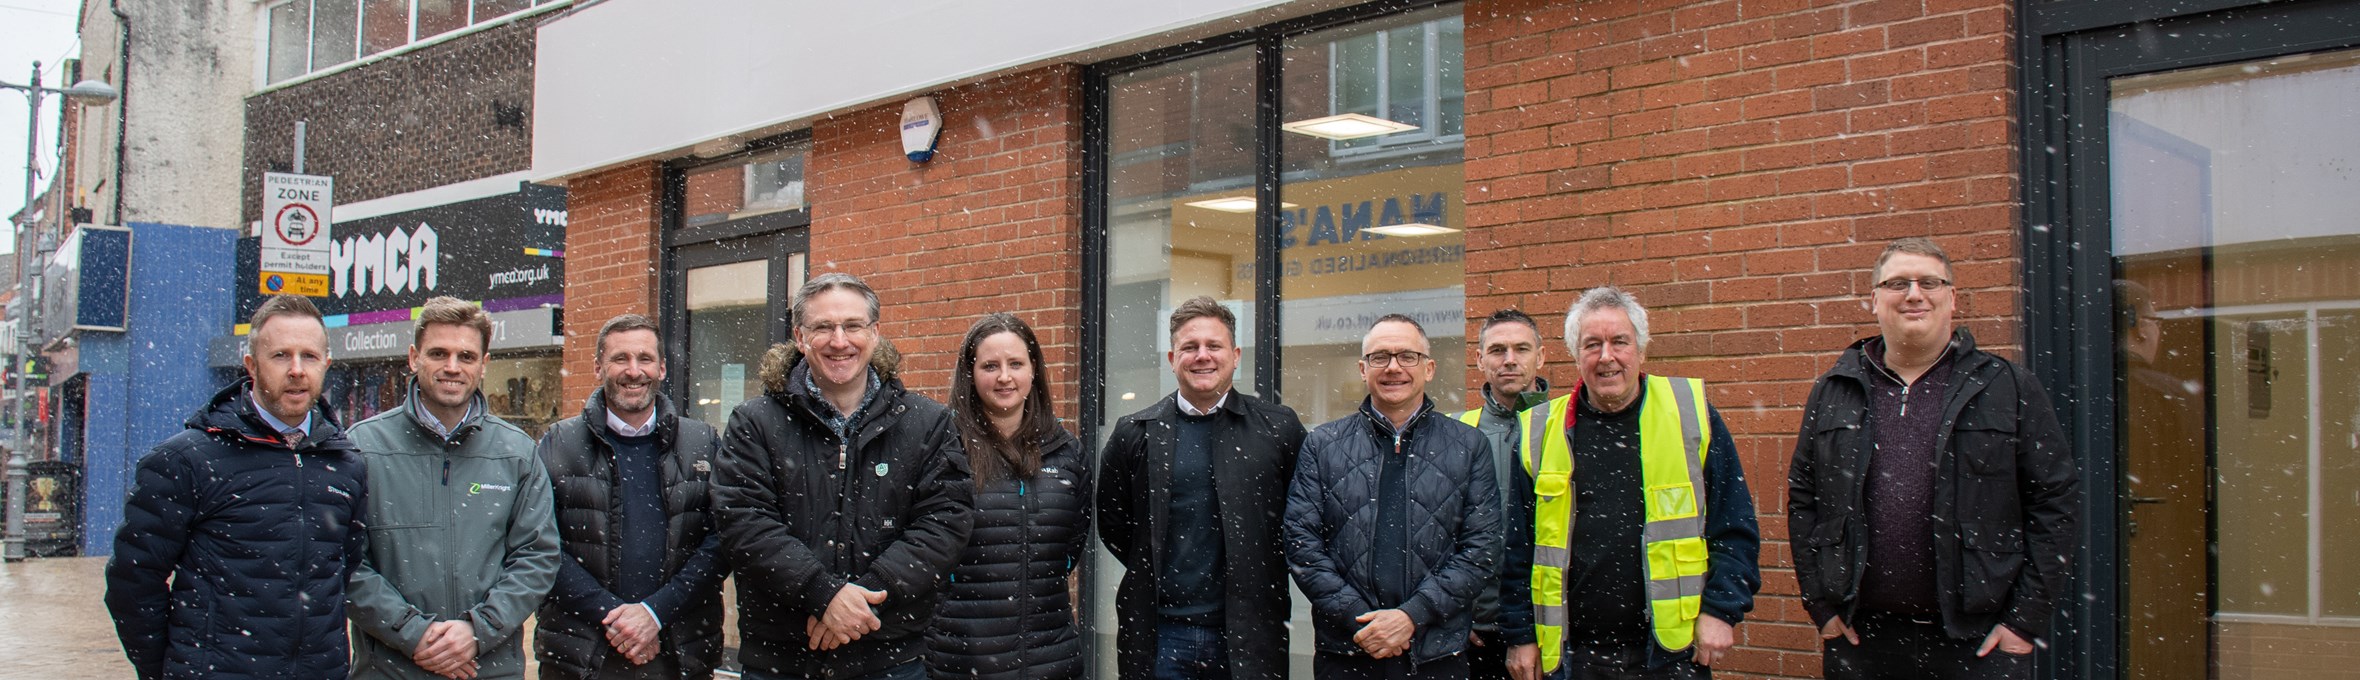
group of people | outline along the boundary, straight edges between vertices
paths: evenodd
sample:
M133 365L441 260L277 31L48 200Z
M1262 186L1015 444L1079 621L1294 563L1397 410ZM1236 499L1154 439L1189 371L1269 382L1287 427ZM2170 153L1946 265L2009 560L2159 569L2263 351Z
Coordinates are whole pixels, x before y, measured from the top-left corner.
M762 395L738 405L721 430L682 416L665 395L661 328L642 315L614 317L595 336L597 390L538 441L487 412L480 390L491 327L480 308L440 297L416 311L407 401L345 430L320 404L328 353L320 313L301 296L272 297L252 315L244 379L224 389L141 462L107 575L106 602L141 678L514 678L525 671L520 631L531 616L541 676L556 678L710 678L723 650L722 580L733 575L743 676L845 680L1076 678L1085 675L1077 580L1092 530L1124 569L1115 599L1117 670L1124 680L1275 680L1289 675L1290 577L1310 602L1315 675L1325 678L1704 678L1728 656L1761 585L1759 530L1738 444L1699 380L1647 374L1648 310L1612 286L1584 292L1567 312L1563 341L1579 381L1558 395L1541 376L1550 348L1534 318L1510 308L1484 320L1475 347L1485 380L1478 408L1447 414L1425 393L1440 356L1411 316L1385 315L1365 332L1358 366L1368 394L1356 412L1308 431L1292 409L1236 390L1237 318L1210 297L1183 301L1168 318L1175 393L1116 421L1096 457L1056 420L1041 343L1020 318L990 313L960 344L948 406L903 388L875 290L848 274L825 274L797 290L788 321L793 339L763 357ZM2075 466L2038 382L1955 326L1950 261L1931 241L1903 238L1877 259L1870 302L1881 332L1850 347L1811 391L1791 463L1786 524L1803 607L1821 630L1827 678L2024 678L2064 589L2078 503Z

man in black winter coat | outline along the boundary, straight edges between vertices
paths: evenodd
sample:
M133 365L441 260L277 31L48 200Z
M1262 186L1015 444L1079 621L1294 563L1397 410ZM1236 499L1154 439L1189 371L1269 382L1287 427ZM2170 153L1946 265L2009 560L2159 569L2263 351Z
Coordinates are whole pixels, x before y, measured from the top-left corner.
M1823 637L1825 675L1832 680L1875 678L2030 678L2035 642L2047 636L2055 608L2065 596L2080 504L2078 469L2040 384L2028 370L1976 348L1972 336L1952 322L1956 299L1949 258L1932 240L1906 237L1888 246L1874 267L1872 306L1882 334L1856 342L1816 384L1808 400L1790 471L1789 529L1800 596Z
M712 479L722 550L736 572L742 661L747 679L797 678L915 680L924 677L925 639L945 577L958 563L972 526L972 488L951 412L941 404L906 390L895 376L896 360L877 329L879 303L875 293L857 278L839 273L817 276L799 290L791 307L795 343L772 348L761 370L766 393L739 405L730 417Z
M556 581L539 614L535 642L542 678L666 679L710 677L723 652L721 584L725 574L712 528L709 477L719 439L710 425L683 417L661 391L665 370L662 345L653 319L626 313L604 323L595 341L596 372L602 384L588 398L581 416L557 422L541 440L537 452L549 471L563 553Z
M1487 439L1479 431L1437 411L1424 390L1433 373L1431 347L1420 325L1405 315L1386 315L1364 337L1360 370L1370 392L1359 412L1321 426L1308 437L1288 497L1286 524L1288 560L1297 582L1312 605L1317 651L1313 668L1320 679L1467 678L1470 664L1463 652L1469 642L1475 601L1483 590L1496 587L1495 569L1502 543L1499 492Z
M1290 608L1281 538L1284 497L1305 432L1295 411L1233 390L1234 371L1240 359L1235 315L1213 299L1201 296L1181 303L1170 316L1171 350L1166 357L1180 385L1175 393L1117 421L1104 449L1097 492L1101 541L1125 569L1117 594L1119 676L1123 680L1174 678L1218 680L1278 680L1287 676Z
M175 434L142 458L107 567L105 600L125 652L140 678L342 678L349 670L345 583L362 555L367 484L361 455L325 409L317 408L328 363L327 342L319 311L304 297L283 295L269 299L253 314L244 365L249 377L220 391Z

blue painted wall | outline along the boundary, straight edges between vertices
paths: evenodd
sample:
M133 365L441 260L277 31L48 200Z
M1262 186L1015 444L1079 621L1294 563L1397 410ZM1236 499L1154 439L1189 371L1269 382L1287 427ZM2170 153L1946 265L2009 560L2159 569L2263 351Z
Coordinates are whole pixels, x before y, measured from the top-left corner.
M227 382L222 375L206 366L207 346L213 338L228 333L233 322L236 230L134 222L130 271L129 324L126 333L84 331L79 334L79 368L88 375L83 548L82 555L109 555L138 459L156 444L181 430L183 421Z

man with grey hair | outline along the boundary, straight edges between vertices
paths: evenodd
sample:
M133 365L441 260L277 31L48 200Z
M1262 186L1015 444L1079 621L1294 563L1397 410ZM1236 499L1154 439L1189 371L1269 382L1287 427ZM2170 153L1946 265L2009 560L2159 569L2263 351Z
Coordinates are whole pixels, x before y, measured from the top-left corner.
M1903 238L1890 244L1873 266L1871 304L1881 333L1851 344L1814 386L1807 402L1789 474L1789 531L1802 603L1821 631L1825 676L1836 680L1870 678L2029 678L2036 641L2046 637L2056 606L2066 596L2080 503L2077 465L2037 378L2013 362L1977 349L1972 334L1955 324L1956 292L1948 254L1928 238Z
M1511 650L1509 668L1523 680L1564 672L1566 680L1705 678L1734 644L1734 626L1743 620L1760 585L1758 532L1750 493L1728 427L1706 402L1702 380L1646 375L1642 370L1649 341L1647 310L1618 287L1587 290L1567 313L1566 339L1579 367L1579 382L1566 394L1522 413L1511 505L1501 627L1506 638L1538 640Z
M915 680L924 676L925 631L931 623L940 585L961 557L972 523L972 494L962 446L949 408L903 387L896 375L899 360L878 329L880 306L875 292L855 276L835 272L814 278L798 291L792 305L792 344L776 345L764 357L761 373L765 393L738 406L728 419L711 479L718 534L737 579L741 659L747 679Z

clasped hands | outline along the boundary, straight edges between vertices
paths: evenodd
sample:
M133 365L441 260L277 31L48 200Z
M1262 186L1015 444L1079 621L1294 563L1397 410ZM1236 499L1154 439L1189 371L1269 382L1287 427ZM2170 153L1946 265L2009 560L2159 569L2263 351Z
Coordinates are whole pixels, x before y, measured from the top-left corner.
M872 591L847 582L830 601L823 615L819 617L807 617L806 633L809 640L808 648L814 650L831 650L850 643L879 628L882 623L871 608L887 600L887 594L881 591Z

